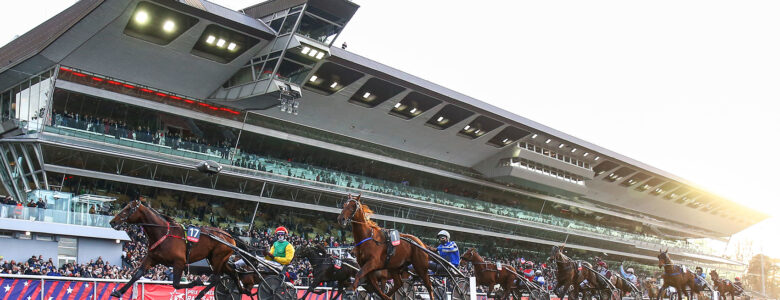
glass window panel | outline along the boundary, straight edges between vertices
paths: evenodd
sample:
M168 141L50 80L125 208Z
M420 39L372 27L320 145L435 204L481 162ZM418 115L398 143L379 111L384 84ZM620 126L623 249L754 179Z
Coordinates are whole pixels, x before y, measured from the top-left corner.
M296 14L288 15L286 18L280 30L279 31L279 35L283 35L291 32L300 13L294 13Z

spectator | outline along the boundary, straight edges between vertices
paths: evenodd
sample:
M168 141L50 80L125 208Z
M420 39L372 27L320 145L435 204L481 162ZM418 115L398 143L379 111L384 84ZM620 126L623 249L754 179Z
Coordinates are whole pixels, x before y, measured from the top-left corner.
M38 216L37 220L40 221L44 221L46 205L46 202L43 201L42 198L38 198L37 207L38 212Z

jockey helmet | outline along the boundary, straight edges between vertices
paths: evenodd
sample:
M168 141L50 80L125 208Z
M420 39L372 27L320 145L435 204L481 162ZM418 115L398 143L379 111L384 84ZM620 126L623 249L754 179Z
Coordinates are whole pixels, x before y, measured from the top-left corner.
M599 266L606 268L607 268L607 266L606 262L602 261L598 261L597 265L598 263L598 267Z
M632 274L634 274L634 269L632 268L628 268L626 272Z
M445 230L441 230L437 235L437 237L439 237L443 236L447 238L449 241L450 237L450 233Z
M286 235L288 234L288 230L283 226L280 226L276 228L275 232L276 234L283 233Z
M542 274L541 270L536 270L535 273L535 275L542 275Z
M740 281L740 277L735 277L735 281Z

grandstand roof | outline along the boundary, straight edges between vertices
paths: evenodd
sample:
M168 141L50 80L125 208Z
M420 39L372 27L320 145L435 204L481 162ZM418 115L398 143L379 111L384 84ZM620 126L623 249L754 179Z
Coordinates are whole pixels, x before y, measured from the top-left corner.
M310 74L355 79L332 91L309 82L305 86L300 115L295 116L273 109L255 112L262 115L417 155L476 170L495 182L525 185L568 199L572 205L584 200L634 211L654 218L673 219L697 228L704 224L718 236L727 236L767 218L765 214L708 192L683 178L460 93L353 53L332 46L329 57L321 61ZM157 0L153 2L198 18L201 22L194 27L202 31L208 24L218 24L257 38L261 42L230 63L211 62L190 55L190 49L199 34L186 34L163 47L128 37L122 31L137 0L121 4L113 1L83 0L0 49L0 91L16 82L24 73L34 73L59 63L118 78L131 79L143 84L202 99L207 98L243 66L271 40L276 33L265 24L242 13L233 11L204 0ZM518 165L499 165L503 158L522 158L583 179L583 184L562 180L544 172L521 170ZM257 15L303 3L299 0L273 0L244 9L247 14ZM356 10L357 6L340 0L344 10ZM530 152L519 143L530 144L543 150ZM575 160L590 167L577 166L568 160Z

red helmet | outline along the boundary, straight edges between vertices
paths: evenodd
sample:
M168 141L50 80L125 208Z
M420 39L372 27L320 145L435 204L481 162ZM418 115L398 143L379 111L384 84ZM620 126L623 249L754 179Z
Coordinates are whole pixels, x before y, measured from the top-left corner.
M735 281L740 281L740 277L735 277Z
M275 233L284 232L286 235L290 233L288 231L284 226L280 226L276 228Z
M598 265L603 267L606 268L607 268L607 264L603 261L599 261L598 264Z

